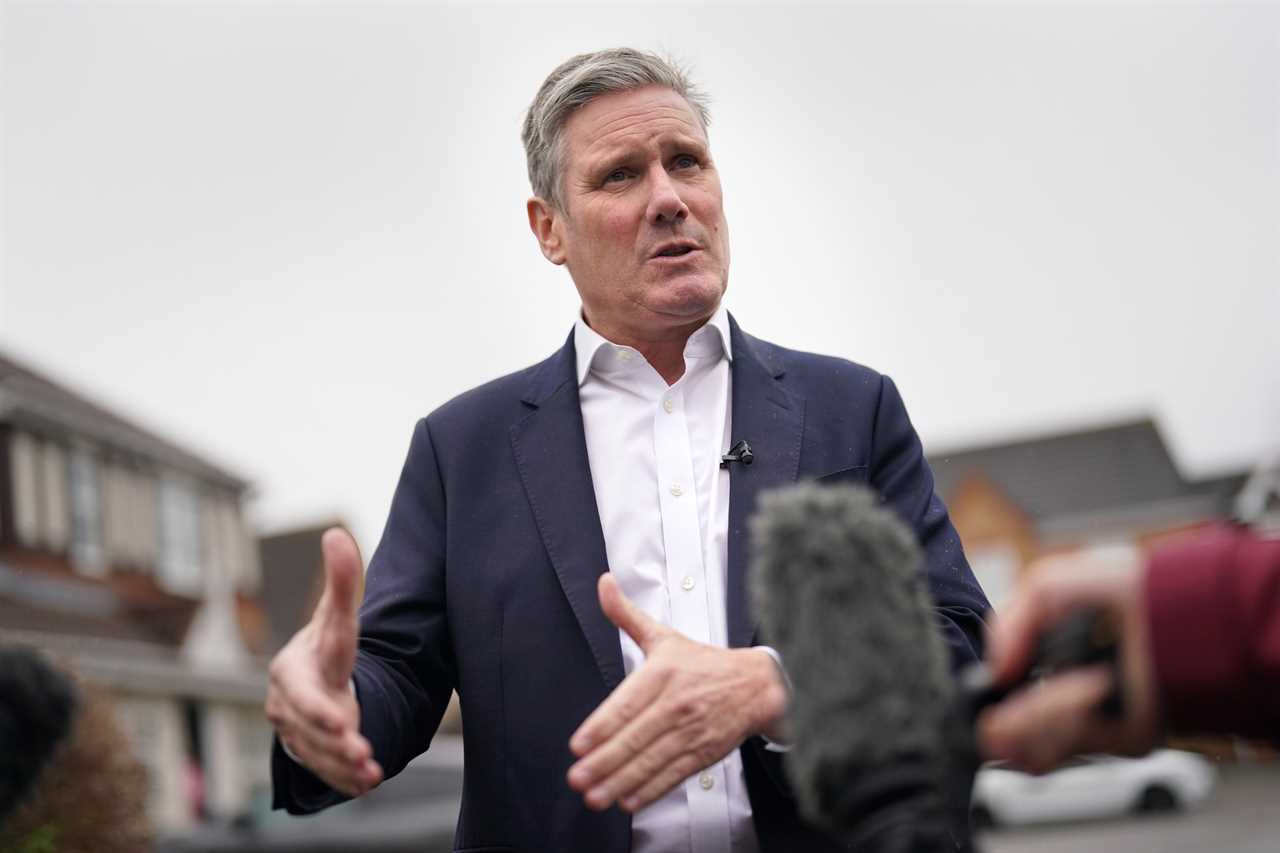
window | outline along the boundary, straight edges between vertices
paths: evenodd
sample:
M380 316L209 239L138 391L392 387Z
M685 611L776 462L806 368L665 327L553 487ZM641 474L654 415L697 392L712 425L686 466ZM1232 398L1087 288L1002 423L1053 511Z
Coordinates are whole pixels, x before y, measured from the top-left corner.
M136 569L153 569L156 563L157 517L157 501L151 479L141 472L125 464L117 463L100 467L100 473L103 484L103 542L108 562L114 565L124 565Z
M15 431L10 442L12 492L14 508L14 524L16 537L22 545L61 554L68 549L70 537L70 508L68 502L68 478L67 455L59 445L24 432Z
M87 448L77 446L70 455L71 557L77 568L87 574L100 574L105 571L106 563L102 539L102 506L99 467L96 460Z
M235 590L247 594L255 594L258 588L258 576L256 555L253 551L252 542L243 523L238 496L233 491L207 497L206 504L206 550L208 567L219 572L233 584Z
M156 479L145 472L131 472L128 482L129 527L128 531L129 552L135 565L154 569L158 561L159 529L159 512Z
M200 560L200 517L198 497L190 482L171 475L161 480L160 497L160 577L172 591L199 596L202 591Z
M68 549L69 539L68 476L66 454L62 448L51 442L43 442L42 447L40 471L38 479L40 496L39 504L41 521L42 544L49 550L58 553L63 553Z
M43 543L40 520L40 494L39 485L41 448L34 438L23 432L13 432L10 444L11 472L11 485L14 531L18 542L29 547L36 547Z
M103 504L102 509L103 543L108 562L114 565L137 566L131 535L134 523L130 492L132 473L121 465L110 463L100 468L103 485Z

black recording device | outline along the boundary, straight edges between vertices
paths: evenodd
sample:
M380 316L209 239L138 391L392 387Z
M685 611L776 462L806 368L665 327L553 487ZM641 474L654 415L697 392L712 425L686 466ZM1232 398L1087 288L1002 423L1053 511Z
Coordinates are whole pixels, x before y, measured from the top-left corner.
M739 440L721 457L720 468L724 469L728 467L730 463L736 462L740 462L744 465L751 465L754 460L754 454L748 442L744 440Z

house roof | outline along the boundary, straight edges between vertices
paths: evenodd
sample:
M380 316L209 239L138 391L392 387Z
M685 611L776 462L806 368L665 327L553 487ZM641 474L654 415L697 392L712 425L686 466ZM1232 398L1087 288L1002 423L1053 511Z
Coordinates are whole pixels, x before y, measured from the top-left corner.
M0 421L20 424L49 433L82 436L118 450L134 454L237 491L244 491L249 485L245 479L149 430L139 426L4 353L0 351Z
M1097 517L1161 506L1213 516L1228 515L1231 499L1246 479L1243 472L1189 483L1179 472L1156 425L1148 418L996 444L929 453L938 492L946 497L965 479L980 472L1041 525L1071 518Z

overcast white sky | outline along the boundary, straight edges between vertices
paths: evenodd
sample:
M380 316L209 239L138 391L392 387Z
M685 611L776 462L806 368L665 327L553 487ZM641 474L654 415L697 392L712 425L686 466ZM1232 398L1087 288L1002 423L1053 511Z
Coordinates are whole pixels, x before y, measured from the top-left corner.
M713 99L712 146L722 174L734 253L727 304L747 330L782 344L850 357L895 376L928 448L939 449L1152 413L1188 476L1248 465L1280 447L1280 16L1276 5L857 6L841 10L654 6L583 9L267 4L239 2L165 5L6 3L3 8L3 278L0 284L0 347L253 480L256 518L269 528L336 514L349 519L365 549L375 545L415 419L464 389L542 358L562 343L578 306L567 274L541 259L523 217L528 188L517 134L522 112L546 72L573 53L619 43L670 52L690 65Z

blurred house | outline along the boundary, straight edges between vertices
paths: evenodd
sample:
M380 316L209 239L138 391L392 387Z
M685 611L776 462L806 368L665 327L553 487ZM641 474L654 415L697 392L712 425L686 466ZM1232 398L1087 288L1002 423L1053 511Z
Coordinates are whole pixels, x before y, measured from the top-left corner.
M114 698L120 721L150 772L149 813L158 830L182 829L204 815L236 814L269 786L267 755L271 730L264 716L266 623L257 599L260 583L257 551L243 515L247 481L140 427L10 358L0 355L0 639L25 642L47 649Z
M929 454L938 490L946 502L976 574L994 605L1000 605L1030 561L1047 554L1091 549L1141 554L1162 540L1232 516L1236 500L1247 479L1246 471L1193 482L1182 477L1154 423L1149 418L1013 441Z

